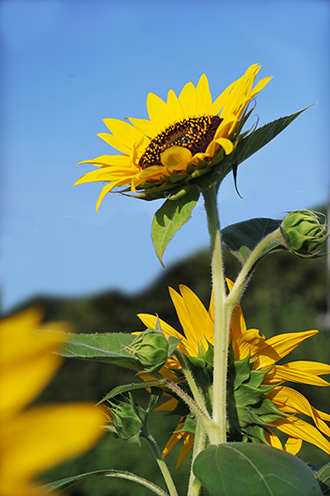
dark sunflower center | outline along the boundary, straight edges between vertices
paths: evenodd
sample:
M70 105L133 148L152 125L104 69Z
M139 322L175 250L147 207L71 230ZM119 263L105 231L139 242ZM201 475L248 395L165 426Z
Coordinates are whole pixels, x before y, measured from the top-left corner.
M167 149L173 146L180 146L189 149L193 155L199 152L204 152L209 144L212 140L219 125L222 119L216 115L210 116L202 116L185 119L171 125L162 132L153 138L140 159L139 164L142 169L155 165L162 165L161 160L161 154Z

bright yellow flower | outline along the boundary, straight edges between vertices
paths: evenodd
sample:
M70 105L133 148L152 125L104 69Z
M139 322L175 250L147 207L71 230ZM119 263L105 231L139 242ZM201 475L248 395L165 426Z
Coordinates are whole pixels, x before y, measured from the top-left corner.
M224 158L232 153L239 140L239 134L248 116L247 107L250 101L261 91L271 78L264 78L253 88L254 81L261 66L254 63L243 76L232 83L213 103L206 74L202 75L196 87L190 82L185 85L178 98L172 89L170 90L166 102L153 93L149 93L147 100L148 119L129 118L130 124L113 118L103 119L112 134L104 133L97 134L111 146L123 154L119 155L103 155L92 160L85 160L79 163L90 163L100 168L84 175L75 184L94 182L105 182L96 206L97 210L105 195L117 187L129 187L121 191L141 192L139 196L147 199L158 198L177 193L186 184L205 174L212 173Z
M268 424L269 432L265 431L266 440L272 445L296 455L300 449L303 441L313 444L330 454L330 443L323 434L330 438L330 429L324 421L330 421L330 415L313 408L305 397L300 393L291 388L281 385L286 381L321 386L329 386L330 384L318 376L330 373L330 365L309 361L296 361L281 365L275 364L297 347L303 341L319 332L315 330L281 334L266 340L257 329L247 329L240 304L234 310L231 323L231 341L236 361L244 359L250 354L251 360L255 359L253 369L258 370L270 370L265 377L264 384L276 386L267 396L276 406L280 412L291 415ZM161 327L166 337L173 335L183 339L178 346L179 350L193 357L198 357L198 343L207 351L208 343L214 344L214 314L213 297L208 311L199 299L188 287L180 285L181 296L170 287L170 294L184 333L184 337L164 321L160 321ZM174 432L163 451L164 457L181 438L184 442L178 461L178 466L193 446L193 434L181 432ZM146 314L137 315L147 327L154 328L158 317ZM177 402L174 398L162 405L158 410L171 411L175 409ZM277 429L287 435L287 441L283 447L273 429ZM160 372L166 375L171 371L165 368L180 368L172 359ZM313 421L313 426L295 415L299 414L306 415ZM180 430L183 425L182 418L176 430ZM228 288L232 289L232 282L227 280Z
M90 448L102 434L101 427L105 422L104 410L89 403L82 403L59 405L46 405L26 409L27 404L34 400L56 373L62 362L62 358L56 353L65 339L65 326L61 324L52 324L50 330L40 325L41 315L37 309L33 308L0 320L0 339L1 343L0 356L0 453L1 460L0 471L0 496L32 496L45 494L43 490L33 481L38 474L72 457L79 455Z

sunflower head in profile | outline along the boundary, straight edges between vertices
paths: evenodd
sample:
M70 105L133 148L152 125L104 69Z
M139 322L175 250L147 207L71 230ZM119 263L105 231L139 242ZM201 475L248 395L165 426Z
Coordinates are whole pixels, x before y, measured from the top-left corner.
M330 455L330 429L327 423L330 419L330 415L314 408L305 396L284 383L298 383L324 387L330 384L320 376L330 374L330 365L311 361L297 361L277 364L306 339L318 333L316 330L280 334L267 339L256 329L247 329L241 308L239 304L233 312L230 329L231 364L228 373L228 434L229 440L267 444L294 454L298 454L303 441L313 444ZM160 324L165 337L174 336L181 339L178 350L193 359L206 353L214 343L214 306L212 296L208 310L188 287L180 285L180 294L170 288L170 292L182 329L180 333L161 319ZM178 426L170 438L162 454L166 456L179 441L183 442L177 465L182 462L194 445L193 421L189 416L181 416ZM172 357L159 372L165 376L174 377L181 365ZM156 409L159 411L182 412L177 398L173 397ZM147 314L137 315L146 326L151 328L156 325L157 317ZM228 287L230 291L234 283L227 279Z
M112 118L103 119L111 133L101 133L97 135L122 154L104 155L91 160L85 160L77 164L90 163L99 168L84 175L74 184L93 182L105 183L97 202L97 210L105 195L115 188L122 188L117 191L148 200L165 197L173 197L184 194L197 183L201 190L219 183L235 167L234 152L239 142L248 133L241 133L242 127L252 111L248 106L252 99L261 91L271 78L264 78L253 88L254 81L261 66L254 63L243 76L229 86L213 102L205 73L201 76L196 88L191 81L185 85L178 98L173 90L168 91L167 102L151 92L146 99L149 119L129 118L130 123Z

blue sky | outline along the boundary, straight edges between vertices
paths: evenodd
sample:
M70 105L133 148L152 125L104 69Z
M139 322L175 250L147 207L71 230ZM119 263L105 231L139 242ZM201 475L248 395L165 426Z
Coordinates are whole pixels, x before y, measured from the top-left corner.
M96 133L107 131L102 118L147 117L146 98L150 91L165 99L170 87L178 93L188 80L196 84L201 74L206 72L214 98L253 63L263 64L258 78L273 75L273 79L259 95L251 123L258 118L261 125L317 102L271 143L239 167L238 184L242 199L237 196L231 175L227 177L220 189L219 202L222 226L257 216L279 218L284 211L315 206L327 200L330 185L328 140L329 132L329 2L320 0L224 1L167 0L134 1L2 0L0 5L2 48L1 56L2 84L1 251L0 265L1 275L2 309L5 313L25 299L37 294L79 296L116 288L131 293L141 290L163 271L154 253L150 236L151 220L161 201L147 202L111 194L106 197L97 214L94 207L102 184L71 186L84 173L94 168L90 165L76 166L77 162L114 151ZM209 243L204 208L201 200L194 211L192 218L174 238L165 253L164 262L167 267Z

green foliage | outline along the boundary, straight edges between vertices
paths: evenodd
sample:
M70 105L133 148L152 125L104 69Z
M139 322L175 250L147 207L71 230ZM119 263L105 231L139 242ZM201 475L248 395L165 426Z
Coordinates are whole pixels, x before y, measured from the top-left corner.
M317 472L317 476L321 486L322 491L324 496L329 496L330 494L330 463L329 463L324 466Z
M253 250L262 239L269 234L279 228L281 221L272 219L262 218L256 218L228 226L221 231L224 247L230 251L243 265L246 262ZM286 249L276 242L263 250L258 257L259 259L271 251L282 249Z
M269 446L243 443L228 443L217 446L212 445L197 456L194 465L195 474L212 496L231 496L235 495L256 496L323 496L319 485L311 469L298 458L288 453ZM244 473L244 478L239 475Z
M168 199L155 214L152 224L152 234L151 234L155 252L161 263L163 266L162 257L164 252L169 242L175 233L188 221L200 195L200 189L196 186L189 190L184 196L177 199Z
M241 140L235 152L235 160L237 165L251 156L271 141L299 116L303 112L311 106L285 117L280 118L259 128L249 135Z

